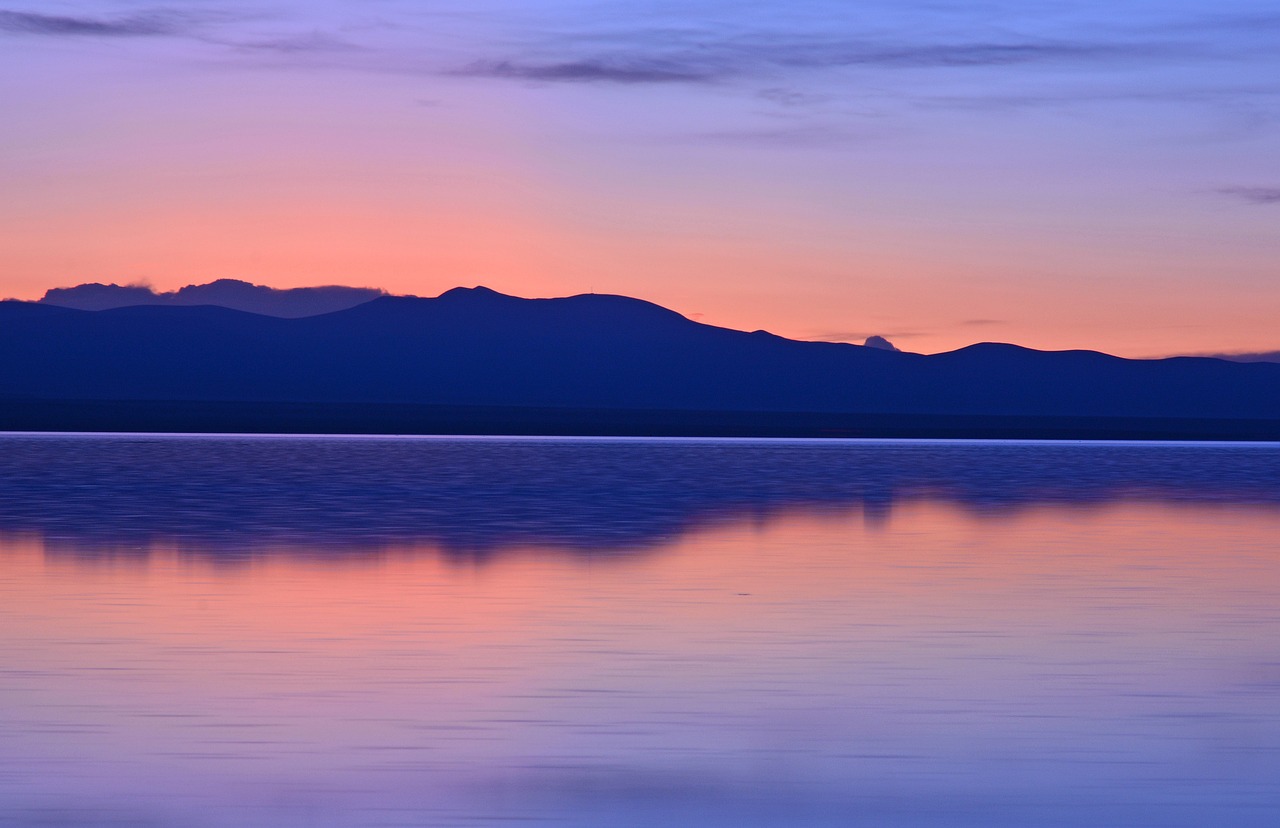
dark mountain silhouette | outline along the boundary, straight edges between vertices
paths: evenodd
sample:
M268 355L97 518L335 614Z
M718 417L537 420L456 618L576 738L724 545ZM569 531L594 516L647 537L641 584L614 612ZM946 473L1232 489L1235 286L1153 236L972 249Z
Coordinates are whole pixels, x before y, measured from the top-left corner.
M143 305L188 306L209 305L286 318L298 318L348 309L386 294L379 289L331 286L285 289L277 289L232 279L221 279L205 285L190 285L173 292L155 293L151 287L92 283L69 288L57 288L47 291L39 303L83 310L105 310Z
M939 355L911 354L848 344L792 341L761 331L749 333L703 325L643 300L595 294L555 299L523 299L479 288L451 290L437 298L384 297L335 313L291 320L219 308L139 306L92 312L22 302L0 302L0 392L8 428L124 428L335 431L444 431L584 433L931 434L955 436L1273 436L1280 433L1280 365L1195 358L1128 360L1088 351L1044 352L990 342Z

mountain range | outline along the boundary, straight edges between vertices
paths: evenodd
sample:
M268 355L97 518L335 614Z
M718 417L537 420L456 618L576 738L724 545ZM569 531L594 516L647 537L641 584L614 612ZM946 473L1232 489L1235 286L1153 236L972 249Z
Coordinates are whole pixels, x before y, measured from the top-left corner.
M0 427L11 429L298 431L641 434L1280 438L1280 365L1188 357L1133 361L1090 351L1047 352L987 342L944 354L923 355L849 344L799 341L701 324L647 301L592 293L555 299L522 299L479 287L454 289L434 298L378 296L333 312L289 318L207 305L141 304L94 311L63 307L50 302L0 302Z

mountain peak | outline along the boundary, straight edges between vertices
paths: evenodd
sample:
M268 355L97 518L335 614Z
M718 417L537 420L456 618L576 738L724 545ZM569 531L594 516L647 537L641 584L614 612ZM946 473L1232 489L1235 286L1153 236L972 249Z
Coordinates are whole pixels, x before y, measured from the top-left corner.
M437 298L453 300L464 299L486 299L497 298L508 299L517 298L492 289L482 285L478 285L470 288L461 286L450 289L440 294Z

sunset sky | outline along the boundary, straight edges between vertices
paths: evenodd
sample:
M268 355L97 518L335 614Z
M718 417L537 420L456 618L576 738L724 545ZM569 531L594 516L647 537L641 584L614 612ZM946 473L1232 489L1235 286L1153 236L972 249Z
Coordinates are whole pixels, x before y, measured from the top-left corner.
M161 290L228 277L281 287L341 283L426 295L475 283L527 297L606 291L649 299L706 322L797 337L856 341L880 333L906 349L933 352L989 339L1045 348L1094 348L1128 356L1280 349L1280 9L1274 0L826 0L598 2L567 0L191 0L166 6L125 0L0 2L0 295L33 300L51 287L88 282L146 282Z

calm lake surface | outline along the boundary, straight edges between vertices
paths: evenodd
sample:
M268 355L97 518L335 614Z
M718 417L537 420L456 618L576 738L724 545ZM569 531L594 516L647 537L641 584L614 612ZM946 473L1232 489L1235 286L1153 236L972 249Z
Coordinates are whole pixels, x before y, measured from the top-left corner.
M0 436L0 826L239 826L1272 826L1280 824L1280 445L80 436Z

